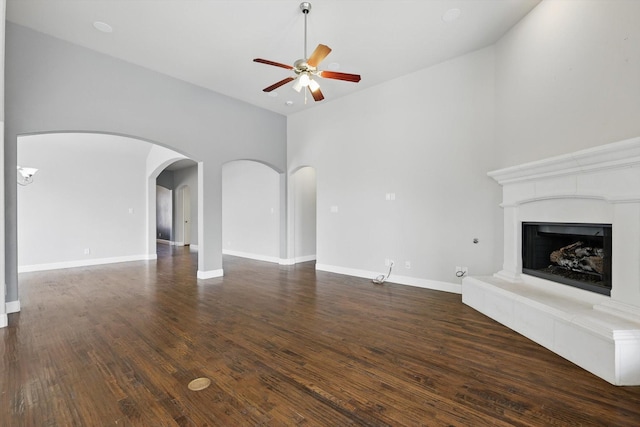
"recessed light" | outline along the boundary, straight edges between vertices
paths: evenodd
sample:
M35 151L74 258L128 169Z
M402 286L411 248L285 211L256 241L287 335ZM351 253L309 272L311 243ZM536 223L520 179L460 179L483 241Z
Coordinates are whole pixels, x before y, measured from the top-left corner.
M453 22L454 21L458 19L461 13L461 10L457 8L453 8L448 10L442 15L442 20L447 23Z
M112 33L113 31L113 27L106 23L101 21L94 21L93 25L95 29L104 33Z
M295 103L293 101L289 100L285 102L285 105L287 106L291 106Z

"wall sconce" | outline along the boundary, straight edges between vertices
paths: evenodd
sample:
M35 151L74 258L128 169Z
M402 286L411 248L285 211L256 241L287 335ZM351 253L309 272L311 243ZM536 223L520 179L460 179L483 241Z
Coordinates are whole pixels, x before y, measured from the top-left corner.
M34 168L25 167L17 166L17 184L24 186L31 184L33 181L33 176L37 173L38 169Z

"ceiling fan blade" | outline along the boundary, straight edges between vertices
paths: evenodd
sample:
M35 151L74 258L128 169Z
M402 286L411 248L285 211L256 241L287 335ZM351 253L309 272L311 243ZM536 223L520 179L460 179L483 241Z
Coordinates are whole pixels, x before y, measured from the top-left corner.
M325 45L319 44L311 55L307 61L307 64L312 67L317 67L318 64L331 52L331 48Z
M309 87L309 91L310 91L315 101L320 101L324 99L324 97L319 87L315 91L313 90Z
M256 58L252 61L259 63L275 66L291 70L293 69L293 66L272 61L264 59L258 58Z
M262 90L265 92L270 92L278 88L283 85L288 83L294 80L294 78L292 77L288 77L284 79Z
M361 76L356 74L343 73L339 72L331 71L322 71L318 73L320 77L340 80L352 82L358 82L361 80Z

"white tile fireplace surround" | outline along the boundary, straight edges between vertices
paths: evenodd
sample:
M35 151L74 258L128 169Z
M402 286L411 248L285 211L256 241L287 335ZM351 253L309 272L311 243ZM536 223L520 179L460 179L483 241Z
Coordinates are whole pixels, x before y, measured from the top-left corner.
M489 173L503 188L504 230L504 268L492 276L464 278L462 285L463 302L611 383L617 385L640 385L640 137L495 171ZM612 224L611 273L612 288L610 297L522 273L522 222Z

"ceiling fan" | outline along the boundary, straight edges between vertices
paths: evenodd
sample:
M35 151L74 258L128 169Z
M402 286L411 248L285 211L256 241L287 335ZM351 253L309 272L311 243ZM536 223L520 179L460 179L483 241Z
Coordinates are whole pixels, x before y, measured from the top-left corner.
M305 17L304 26L304 58L294 62L293 66L260 58L254 58L254 62L275 66L291 70L295 73L295 77L288 77L262 90L265 92L270 92L290 82L295 81L293 89L299 92L304 87L308 87L311 94L316 102L324 99L319 83L313 77L318 77L345 81L357 83L361 79L360 75L317 69L319 63L332 51L329 47L320 43L308 58L307 53L307 16L311 9L311 2L301 2L300 8ZM306 91L305 93L305 103L306 101Z

